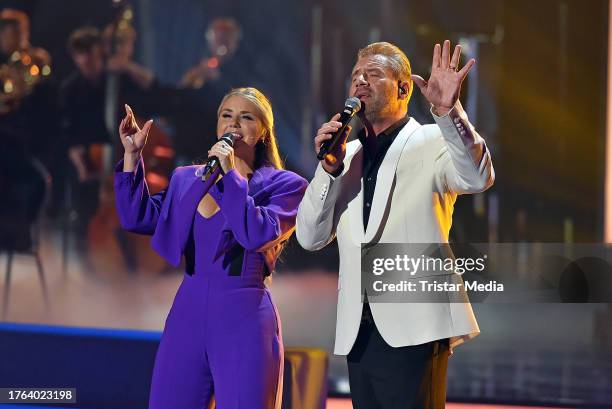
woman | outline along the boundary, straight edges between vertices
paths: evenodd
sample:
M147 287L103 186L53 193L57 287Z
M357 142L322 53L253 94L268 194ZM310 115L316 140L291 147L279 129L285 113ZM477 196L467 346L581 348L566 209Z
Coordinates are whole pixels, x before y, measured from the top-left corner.
M298 206L308 184L303 178L282 168L274 133L272 108L268 99L254 87L231 90L223 99L218 110L217 138L231 132L235 138L234 148L220 140L208 152L209 157L217 156L221 170L203 182L199 175L199 166L178 167L174 172L166 191L149 196L141 155L152 120L139 129L130 108L126 104L126 115L120 125L120 135L125 151L124 160L117 165L115 181L116 198L122 226L129 231L153 235L152 247L171 264L178 265L183 253L186 261L186 273L169 313L156 358L150 397L150 409L206 409L214 393L217 406L224 409L240 408L257 409L280 408L280 393L282 386L283 351L279 317L263 279L272 272L283 242L293 233Z

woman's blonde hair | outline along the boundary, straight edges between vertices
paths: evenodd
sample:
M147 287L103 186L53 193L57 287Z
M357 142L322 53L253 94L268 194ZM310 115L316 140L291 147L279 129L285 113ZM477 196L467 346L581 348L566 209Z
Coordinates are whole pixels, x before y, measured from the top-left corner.
M252 87L234 88L224 96L219 106L217 114L219 116L223 105L228 98L235 96L239 96L244 98L254 104L257 109L257 115L264 127L264 134L261 140L257 144L255 148L255 162L254 166L256 169L262 166L271 166L278 169L283 169L284 165L280 157L277 141L274 129L274 118L271 103L265 95L257 89Z

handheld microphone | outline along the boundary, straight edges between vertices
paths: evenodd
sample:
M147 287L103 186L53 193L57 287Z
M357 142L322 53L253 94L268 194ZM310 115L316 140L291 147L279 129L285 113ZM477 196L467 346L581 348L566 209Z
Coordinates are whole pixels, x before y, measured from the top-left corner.
M206 181L209 177L219 169L220 165L219 159L215 156L209 158L204 166L199 168L196 172L196 176L201 177L202 181ZM225 133L218 141L223 141L233 148L235 136L231 133Z
M331 139L325 141L321 144L317 159L321 160L331 151L333 151L339 141L347 126L356 113L360 111L362 103L357 97L351 97L346 100L344 109L338 121L342 123L342 126L332 135Z

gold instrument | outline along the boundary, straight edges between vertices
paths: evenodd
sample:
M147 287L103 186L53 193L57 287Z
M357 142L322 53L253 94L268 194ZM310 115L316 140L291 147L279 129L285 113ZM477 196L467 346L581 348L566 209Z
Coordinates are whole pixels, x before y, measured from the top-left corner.
M15 109L20 105L21 101L33 91L34 87L46 78L50 76L51 72L50 58L48 54L44 49L38 48L33 48L28 50L22 50L13 52L8 61L0 66L0 114L5 114Z

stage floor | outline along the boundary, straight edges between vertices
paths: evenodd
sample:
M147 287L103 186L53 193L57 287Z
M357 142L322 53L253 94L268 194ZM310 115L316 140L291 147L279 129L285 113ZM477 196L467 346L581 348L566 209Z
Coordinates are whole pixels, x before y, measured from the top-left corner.
M592 334L591 312L597 305L574 306L539 305L536 312L529 305L483 306L476 304L474 308L483 332L476 340L460 347L449 363L449 397L507 398L509 402L515 400L528 401L545 393L552 401L556 396L582 397L598 392L600 401L606 402L606 378L597 377L599 384L591 382L594 361L600 352L573 348L569 353L559 347L559 339L570 345L579 341L588 346L582 334ZM133 274L121 269L94 271L84 268L71 248L68 254L68 271L62 269L62 241L57 229L46 227L43 231L41 251L45 274L48 303L45 303L34 259L24 255L16 255L13 260L10 288L6 288L4 272L7 260L6 254L0 254L0 321L83 327L138 329L161 331L183 274L176 268L164 272L144 270ZM348 384L345 357L332 355L335 327L337 291L337 274L322 271L294 272L280 270L274 277L271 289L282 320L284 344L289 347L319 348L328 352L331 390L348 393ZM449 409L498 409L502 406L448 404ZM350 400L330 399L328 407L332 409L351 408ZM549 330L543 331L541 322L549 322ZM576 361L583 366L574 368ZM288 251L283 257L292 257Z

